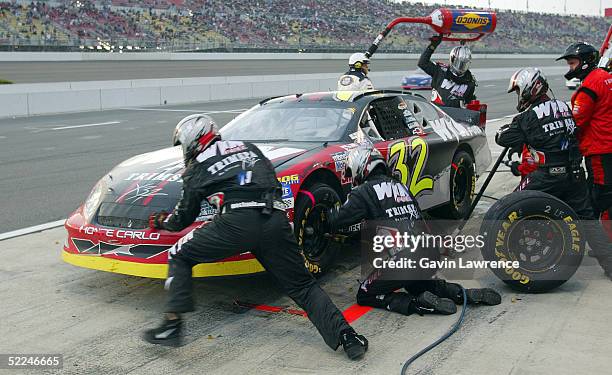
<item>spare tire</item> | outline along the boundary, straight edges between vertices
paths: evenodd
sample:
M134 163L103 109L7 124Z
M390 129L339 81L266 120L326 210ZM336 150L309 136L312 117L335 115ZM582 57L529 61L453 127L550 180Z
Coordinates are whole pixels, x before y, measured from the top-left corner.
M581 263L585 250L585 241L584 234L581 230L577 214L566 204L552 195L538 191L525 190L512 193L497 201L488 211L484 217L480 230L484 243L481 251L484 259L488 261L518 261L520 267L491 268L493 273L511 287L522 292L543 292L556 288L571 278Z

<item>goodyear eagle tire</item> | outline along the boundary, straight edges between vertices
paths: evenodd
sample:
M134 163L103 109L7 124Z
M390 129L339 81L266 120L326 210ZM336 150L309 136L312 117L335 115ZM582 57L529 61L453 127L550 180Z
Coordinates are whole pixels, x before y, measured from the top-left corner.
M519 261L519 268L491 268L493 273L511 287L522 292L544 292L558 287L571 278L581 263L585 249L585 240L575 213L567 204L549 194L537 191L524 190L512 193L499 200L489 209L484 218L479 233L484 236L484 245L482 249L483 259L490 261Z
M314 207L311 198L300 191L296 201L294 213L294 224L295 232L298 244L305 258L305 264L309 271L315 276L319 276L326 272L333 264L341 245L329 239L324 237L322 231L318 230L322 221L322 213L340 202L340 198L337 192L331 187L322 183L316 183L304 189L313 195L315 203ZM309 233L305 228L314 228L314 233Z
M464 151L460 150L455 153L453 158L450 170L450 196L449 203L433 210L432 214L438 217L454 219L463 219L467 214L473 202L476 181L474 161L471 155Z

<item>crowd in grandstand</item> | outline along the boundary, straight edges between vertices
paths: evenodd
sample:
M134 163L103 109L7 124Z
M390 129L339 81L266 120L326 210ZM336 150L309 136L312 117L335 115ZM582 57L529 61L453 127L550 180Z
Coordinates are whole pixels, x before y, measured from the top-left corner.
M0 44L39 45L96 45L101 41L110 44L128 44L166 48L172 46L214 47L237 48L241 47L313 49L325 48L366 49L388 21L399 16L425 16L440 7L410 2L397 3L386 0L195 0L105 0L99 1L77 0L41 1L33 2L0 0ZM498 24L496 32L474 45L475 50L495 52L558 52L574 40L585 40L596 44L609 27L604 17L569 16L506 11L498 10ZM433 31L428 26L411 24L395 28L380 49L416 52L422 50Z

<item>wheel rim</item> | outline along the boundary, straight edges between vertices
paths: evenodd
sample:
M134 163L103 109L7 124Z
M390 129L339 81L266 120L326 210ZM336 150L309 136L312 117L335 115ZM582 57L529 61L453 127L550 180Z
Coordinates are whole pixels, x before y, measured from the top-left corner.
M468 176L467 169L463 163L459 163L461 164L456 165L456 169L453 178L453 199L456 206L461 205L466 198L468 189Z
M323 231L320 230L322 225L322 214L330 208L334 206L339 200L327 191L322 199L317 199L318 203L316 203L304 217L303 227L304 233L302 247L303 253L308 259L315 260L319 258L327 249L330 244L331 240L323 236ZM308 233L305 229L309 227L314 229L313 233Z
M508 234L507 240L509 256L512 260L518 260L521 266L520 268L532 273L544 272L554 268L559 262L563 255L563 251L557 251L564 248L564 234L561 228L556 222L545 216L538 215L534 215L519 221L513 226Z

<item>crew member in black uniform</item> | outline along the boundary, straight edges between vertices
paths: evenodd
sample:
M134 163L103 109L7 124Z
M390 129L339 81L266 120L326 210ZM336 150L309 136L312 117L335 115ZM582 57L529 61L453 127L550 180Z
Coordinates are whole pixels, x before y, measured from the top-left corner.
M549 87L546 78L538 68L523 68L514 73L510 80L508 92L516 92L518 96L517 109L520 113L513 118L511 124L501 127L496 137L496 142L503 147L508 147L519 153L525 144L538 168L529 173L521 183L521 189L543 191L560 199L569 205L583 221L587 242L597 255L599 261L607 276L612 278L612 250L594 213L589 197L587 184L583 168L581 167L582 159L575 134L577 128L569 106L562 101L550 98L547 94Z
M285 213L281 198L281 189L271 163L255 145L246 142L222 140L213 119L205 115L191 115L179 122L175 130L173 144L182 146L186 168L183 174L183 195L172 213L156 213L150 217L151 227L173 231L181 231L195 221L201 209L201 202L205 199L218 209L218 215L209 223L195 229L179 240L169 251L169 270L166 286L169 292L165 318L160 327L146 331L144 337L148 342L172 346L180 345L182 320L181 314L194 311L194 303L192 293L192 268L199 263L214 262L240 253L246 250L250 250L267 271L271 273L293 300L305 311L328 345L334 350L341 344L351 360L362 357L367 349L367 340L352 329L341 313L307 270Z
M430 39L430 43L421 55L418 64L421 69L432 77L432 90L431 101L437 105L444 106L462 108L468 103L476 99L475 90L477 83L469 69L471 62L471 51L467 46L463 45L455 47L451 50L449 60L450 64L448 65L438 62L435 63L431 61L431 57L435 50L442 40L442 36L434 36Z
M389 169L381 153L371 146L364 145L350 151L347 160L345 174L351 178L354 187L344 205L332 209L328 212L324 229L334 234L339 229L361 222L368 240L372 234L378 233L374 227L395 228L398 232L418 235L428 230L417 202L411 194L408 187L392 177ZM361 284L356 298L358 304L386 309L406 315L427 313L452 314L456 312L456 304L464 303L461 285L454 283L449 283L442 279L432 278L437 270L417 268L413 270L402 271L374 269ZM494 290L487 288L481 289L466 289L468 304L498 305L501 301L501 296ZM394 254L389 253L389 259L409 258L418 263L418 258L439 259L439 248L433 247L417 249L413 252L407 249L399 250ZM404 287L404 292L393 292Z

